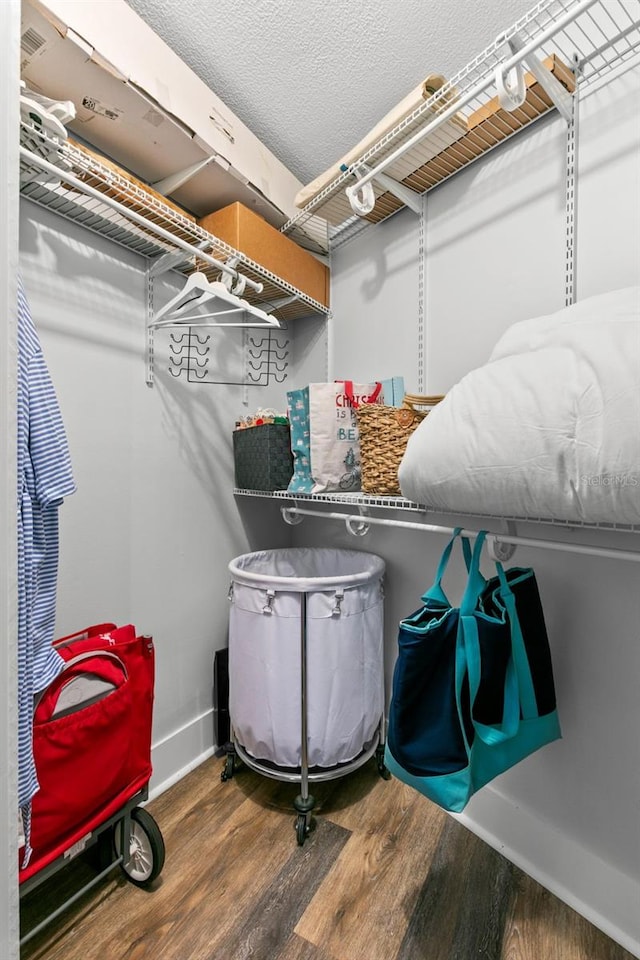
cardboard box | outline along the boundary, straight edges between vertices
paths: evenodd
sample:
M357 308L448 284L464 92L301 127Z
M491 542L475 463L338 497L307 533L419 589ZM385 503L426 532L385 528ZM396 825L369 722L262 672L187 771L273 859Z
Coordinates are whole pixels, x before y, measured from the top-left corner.
M148 184L138 179L129 172L102 155L69 137L68 141L71 146L113 171L116 175L177 212L194 223L196 218L190 213L156 191ZM95 183L95 177L93 181L90 174L77 174L80 180L87 179L95 189L102 189L100 184ZM129 207L133 205L121 197L115 196L119 201ZM139 211L143 216L146 212L146 206L141 204ZM109 192L113 196L114 190L109 188Z
M202 218L198 222L203 228L301 291L325 306L329 305L330 276L328 267L311 254L274 228L260 216L237 201Z
M302 184L287 168L123 0L23 0L21 14L21 75L29 88L54 99L73 100L78 114L68 125L70 132L153 186L197 166L198 170L192 178L170 191L157 187L160 193L169 192L175 202L198 216L237 200L253 206L278 227L297 212L293 199Z

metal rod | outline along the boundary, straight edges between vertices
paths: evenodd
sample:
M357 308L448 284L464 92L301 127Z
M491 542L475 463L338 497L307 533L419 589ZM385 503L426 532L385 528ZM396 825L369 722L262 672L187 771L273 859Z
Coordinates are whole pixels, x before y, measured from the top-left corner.
M252 280L203 251L141 215L125 206L118 201L99 191L22 146L20 152L22 156L74 187L80 192L102 202L111 207L125 218L131 220L149 232L154 233L174 246L180 247L191 255L203 260L222 272L228 274L235 279L242 276L250 287L259 293L263 291L263 284Z
M300 607L300 649L301 673L301 797L305 802L309 799L308 735L307 700L307 594L302 591Z
M494 534L489 532L486 539L490 542L507 543L523 546L539 547L545 549L634 562L640 562L640 552L604 548L588 545L579 545L511 535ZM401 528L447 535L451 535L455 528L429 524L425 524L367 516L366 520L367 524ZM362 516L338 512L327 512L294 506L286 509L293 515L318 517L326 519L356 522L362 522ZM462 536L472 539L477 537L479 531L463 529Z
M313 772L309 772L308 779L310 783L327 781L339 779L360 768L374 755L379 743L379 738L375 738L371 745L351 761L345 763L341 763L334 767L322 768ZM235 742L234 747L240 759L247 767L268 778L278 781L292 783L300 783L300 774L296 772L291 772L276 766L271 767L253 757L239 743Z
M62 905L57 908L25 935L20 941L20 947L29 941L80 898L89 890L95 886L117 866L123 862L123 856L120 855L106 868L85 884L74 894L67 899Z
M444 122L452 117L463 107L494 83L495 78L493 73L481 80L469 91L459 97L426 126L416 133L361 177L353 188L348 187L347 191L361 188L401 157L440 126ZM505 73L518 64L558 32L595 4L599 0L582 0L575 9L560 17L539 35L524 45L521 50L504 61L503 68Z

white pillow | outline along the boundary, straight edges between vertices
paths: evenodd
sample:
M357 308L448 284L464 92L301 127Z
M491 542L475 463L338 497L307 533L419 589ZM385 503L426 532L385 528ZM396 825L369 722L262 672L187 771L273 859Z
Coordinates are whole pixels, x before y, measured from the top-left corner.
M400 490L406 498L446 512L468 512L483 515L529 517L598 523L640 524L640 288L634 286L587 299L552 315L518 323L509 328L495 347L488 363L465 376L419 426L411 437L399 469Z

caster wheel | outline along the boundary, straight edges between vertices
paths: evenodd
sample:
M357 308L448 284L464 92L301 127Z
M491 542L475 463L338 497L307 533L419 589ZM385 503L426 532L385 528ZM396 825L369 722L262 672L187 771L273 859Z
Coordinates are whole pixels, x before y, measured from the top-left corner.
M391 779L391 774L384 762L384 748L380 749L380 747L376 752L376 761L379 775L382 779L387 781Z
M129 847L129 856L123 860L121 867L128 879L135 885L144 887L150 884L160 873L163 867L165 858L165 847L162 835L154 818L145 810L138 807L131 812L131 833ZM121 833L120 824L117 824L114 831L114 844L117 854L120 855L121 845Z
M299 814L296 819L295 826L297 843L300 847L304 844L306 837L310 834L310 829L307 824L307 817L303 814Z
M221 773L221 781L225 782L232 779L234 773L235 767L235 759L233 754L229 754L226 756L225 763L223 769Z

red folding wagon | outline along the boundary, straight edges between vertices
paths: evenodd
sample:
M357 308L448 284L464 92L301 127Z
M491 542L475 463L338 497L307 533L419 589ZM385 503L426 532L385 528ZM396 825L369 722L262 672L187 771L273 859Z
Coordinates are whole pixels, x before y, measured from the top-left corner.
M132 883L147 887L162 871L165 853L162 835L152 815L138 805L147 798L151 771L151 735L154 688L154 648L151 636L138 636L134 627L105 623L57 640L54 645L65 661L65 667L39 698L34 713L33 751L40 788L32 800L31 833L32 856L19 873L21 897L89 847L99 843L100 872L63 906L67 906L119 865ZM26 935L21 942L28 940L53 918L53 914Z

